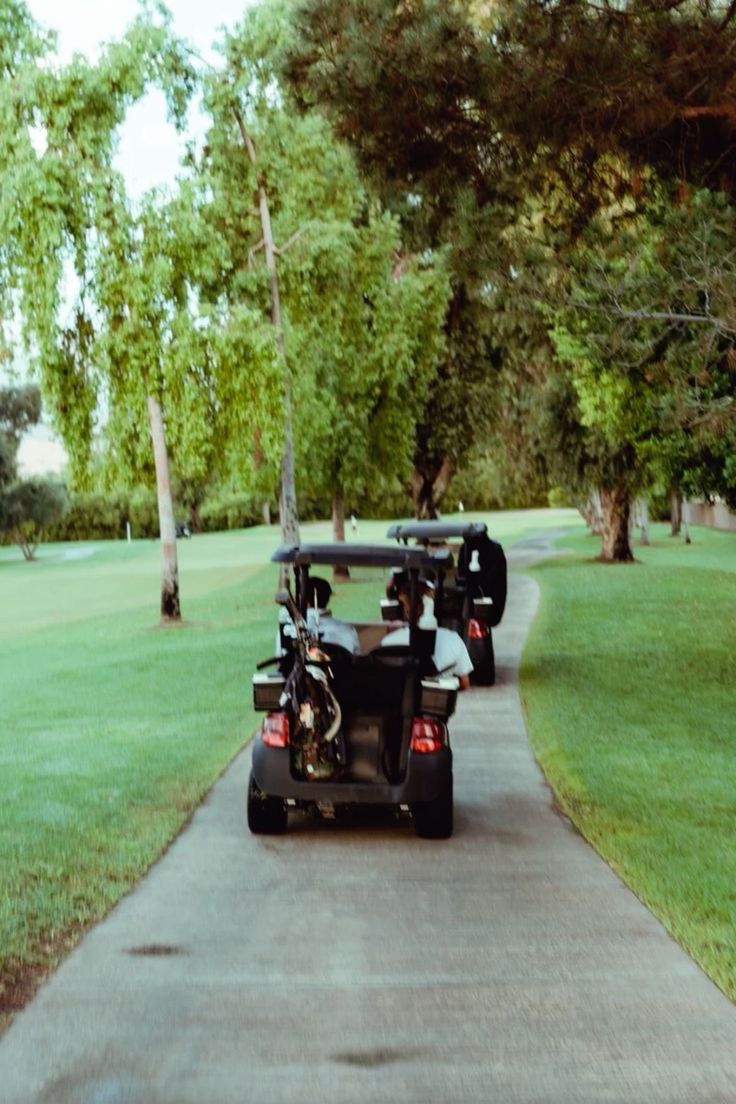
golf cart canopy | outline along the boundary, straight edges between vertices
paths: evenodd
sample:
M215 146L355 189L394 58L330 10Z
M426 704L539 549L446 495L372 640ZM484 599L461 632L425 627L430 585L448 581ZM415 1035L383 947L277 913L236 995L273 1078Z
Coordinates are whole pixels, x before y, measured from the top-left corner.
M419 546L413 547L348 544L341 543L283 545L276 549L271 558L273 562L293 564L298 567L315 564L326 565L357 566L423 571L445 571L453 566L453 555L447 550L432 551Z
M387 537L406 542L411 538L423 543L446 541L450 538L469 538L481 536L487 533L487 525L483 522L453 522L431 521L415 521L407 523L397 523L390 526L387 532Z

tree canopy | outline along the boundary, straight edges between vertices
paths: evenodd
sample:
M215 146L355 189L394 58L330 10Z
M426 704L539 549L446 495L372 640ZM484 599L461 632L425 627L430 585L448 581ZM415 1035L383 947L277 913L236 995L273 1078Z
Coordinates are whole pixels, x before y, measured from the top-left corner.
M417 513L434 513L454 472L471 455L493 454L507 483L528 499L552 484L601 492L611 525L610 559L630 556L627 517L632 495L657 483L733 499L733 237L735 5L687 0L520 0L401 3L385 0L263 0L223 35L218 63L207 67L174 36L165 8L146 9L94 65L77 56L64 67L47 63L51 43L18 0L1 7L4 35L0 57L0 302L5 319L18 307L26 341L79 482L104 421L108 473L131 480L154 476L148 429L162 442L178 483L197 489L218 478L270 497L277 482L295 507L292 484L338 501L392 481L411 487ZM179 123L196 86L210 121L203 147L191 146L175 189L132 204L111 159L126 110L153 84L164 89L172 119Z
M527 473L544 468L571 486L602 479L620 501L616 558L630 557L626 528L629 494L665 468L696 466L698 449L713 487L728 484L725 461L718 480L705 427L731 418L730 336L722 325L702 323L697 299L708 295L692 240L703 202L690 201L698 189L733 197L733 84L734 6L648 0L629 2L502 0L500 4L357 2L305 0L298 8L299 37L285 68L304 110L320 109L355 147L365 168L424 242L445 236L451 245L453 286L463 309L448 314L448 348L464 365L460 390L481 397L458 336L465 332L485 342L485 357L478 358L481 386L494 383L491 426L475 423L467 437L486 437L509 458L524 456ZM626 284L627 318L613 292L617 278ZM644 264L642 235L656 255ZM646 309L632 304L646 283ZM668 233L680 244L663 256ZM661 231L663 209L671 215L667 231ZM691 284L676 279L688 268Z

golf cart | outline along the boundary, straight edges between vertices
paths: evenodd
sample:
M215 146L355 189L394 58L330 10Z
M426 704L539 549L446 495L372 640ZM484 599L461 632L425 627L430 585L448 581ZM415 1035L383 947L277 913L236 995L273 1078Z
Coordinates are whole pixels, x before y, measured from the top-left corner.
M249 828L253 833L279 833L287 828L288 807L315 808L322 811L358 805L406 806L411 811L418 837L449 838L453 825L452 760L447 724L455 709L459 680L436 671L433 660L436 626L431 617L417 617L413 600L408 644L380 644L392 626L383 620L354 622L359 647L354 652L327 642L319 624L308 619L307 600L312 566L368 567L406 571L413 599L419 597L422 577L442 578L453 566L451 553L420 548L337 544L281 545L271 559L292 569L296 591L280 590L275 599L288 613L287 630L281 632L282 655L260 664L253 678L254 707L266 714L253 746L247 806ZM278 666L278 673L264 673L264 668Z
M489 538L486 524L481 522L416 521L391 525L386 535L406 545L411 540L428 550L438 546L447 547L448 543L459 538L462 542L458 550L456 571L445 574L438 582L435 612L439 625L457 631L465 642L474 666L470 681L477 685L493 685L495 681L495 663L492 628L500 623L505 608L507 593L507 571L506 558L501 545Z

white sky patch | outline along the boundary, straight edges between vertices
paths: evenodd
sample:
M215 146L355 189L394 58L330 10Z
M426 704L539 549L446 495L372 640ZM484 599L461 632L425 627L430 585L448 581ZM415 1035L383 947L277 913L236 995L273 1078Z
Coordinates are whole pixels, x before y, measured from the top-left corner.
M22 440L17 457L19 474L23 478L29 478L35 476L58 475L63 472L67 459L63 446L53 434L50 428L44 425L34 427Z

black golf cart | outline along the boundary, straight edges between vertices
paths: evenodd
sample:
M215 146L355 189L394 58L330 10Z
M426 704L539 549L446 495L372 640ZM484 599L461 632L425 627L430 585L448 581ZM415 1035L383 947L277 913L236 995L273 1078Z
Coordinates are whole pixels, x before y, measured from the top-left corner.
M460 540L456 569L446 573L438 580L434 611L440 625L457 631L465 642L474 666L470 681L477 685L493 685L495 681L495 662L492 629L500 623L505 608L507 593L507 570L506 557L500 544L490 539L484 522L417 521L391 525L386 535L406 544L411 540L427 549ZM393 611L386 606L388 616Z
M308 623L307 600L311 567L345 565L406 571L414 600L419 595L420 575L441 578L453 567L452 553L419 547L330 544L307 544L277 549L271 560L292 568L296 594L280 590L276 600L288 613L287 625L282 627L283 655L264 662L253 677L254 706L266 715L254 742L247 804L249 828L255 833L284 832L290 807L324 809L355 805L407 806L413 815L417 835L432 838L449 838L453 825L452 758L447 723L455 708L459 680L436 671L433 659L436 632L411 619L408 644L380 644L392 626L383 620L354 622L359 647L352 651L326 642L318 625ZM262 668L278 665L278 673L261 673Z

